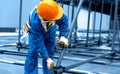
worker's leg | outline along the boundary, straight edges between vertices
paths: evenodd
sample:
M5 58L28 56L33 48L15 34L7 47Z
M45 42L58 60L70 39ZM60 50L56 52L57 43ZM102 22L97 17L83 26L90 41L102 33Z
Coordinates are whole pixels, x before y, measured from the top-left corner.
M29 34L29 45L30 49L29 49L26 57L25 66L25 74L38 74L38 52L36 51L37 49L35 42L33 42L33 38L31 34Z
M32 51L31 53L31 50L29 50L26 58L25 65L25 74L38 74L38 54L37 53Z
M47 43L46 47L48 51L49 57L53 59L54 51L54 43ZM44 74L52 74L54 73L47 68L47 64L45 59L43 59L43 70Z
M55 41L56 31L55 26L51 28L54 28L50 30L49 31L46 35L45 43L46 47L46 48L48 52L49 57L53 59L54 51ZM52 74L54 73L47 68L47 63L45 59L43 59L43 73L46 74Z

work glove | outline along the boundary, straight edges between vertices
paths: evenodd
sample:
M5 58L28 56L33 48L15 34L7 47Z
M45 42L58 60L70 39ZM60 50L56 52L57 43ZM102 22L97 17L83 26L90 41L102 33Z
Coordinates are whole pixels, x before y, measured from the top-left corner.
M68 48L68 39L63 36L61 36L59 40L58 45L60 47Z
M47 66L49 70L54 70L54 61L50 58L49 58L45 61L47 61Z

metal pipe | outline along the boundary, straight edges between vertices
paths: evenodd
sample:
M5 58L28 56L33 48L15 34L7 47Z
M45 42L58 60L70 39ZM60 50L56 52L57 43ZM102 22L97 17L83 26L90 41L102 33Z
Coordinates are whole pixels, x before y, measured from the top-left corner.
M113 4L112 2L111 4L110 11L110 15L109 24L109 28L108 39L107 44L110 40L110 32L111 34L110 30L111 20L112 16L112 12L113 8L112 10Z
M82 49L90 50L94 51L92 50L97 51L111 51L113 49L107 49L101 48L97 47L99 48L91 47L79 47Z
M63 9L63 0L59 0L61 1L61 5Z
M68 70L78 66L82 65L86 63L88 63L92 61L106 56L109 55L113 54L111 51L110 53L106 53L99 56L97 56L95 57L82 62L80 62L70 65L66 67L65 67L64 71L68 71Z
M77 27L78 29L77 23L77 19L75 23L74 33L74 37L75 45L77 44Z
M63 48L61 53L57 61L56 66L56 67L60 66L65 52L65 49Z
M86 71L82 70L78 70L72 69L70 70L65 72L65 73L74 74L97 74L97 73ZM99 73L98 72L98 74L99 74Z
M76 20L78 15L83 2L83 0L81 0L79 3L75 16L73 19L72 24L71 24L69 32L67 37L68 39L69 41L70 39L70 37L72 33L74 26L74 24ZM62 51L58 60L56 66L60 66L60 65L62 61L63 55L64 57L65 49L62 49Z
M80 0L78 7L76 10L76 12L74 16L73 21L72 20L70 28L67 38L68 36L68 40L69 40L72 34L72 32L74 28L74 24L77 19L79 13L83 2L83 0Z
M65 51L73 52L73 54L76 53L74 54L79 53L86 53L97 54L102 54L104 52L109 52L107 51L102 50L100 51L96 51L94 50L90 51L89 49L85 49L76 48L72 49L69 49ZM89 54L85 54L87 55ZM97 49L96 48L96 50L97 50ZM109 49L109 51L110 51L110 50ZM71 52L71 54L72 54L72 53Z
M98 46L101 44L101 36L102 24L103 12L104 7L103 9L104 5L104 0L102 0L102 6L101 11L100 24L99 35Z
M112 49L114 52L115 49L114 48L115 36L115 31L117 19L117 14L118 4L118 0L115 0L115 9L114 16L114 20L113 31L114 29L113 34L112 45Z
M120 21L118 21L118 25L119 27L118 31L118 35L119 47L120 49L120 35L119 37L120 34L120 30L119 32L120 27L120 23L119 25Z
M89 0L90 2L89 1L89 6L88 19L87 27L87 31L86 44L86 48L88 46L89 36L89 29L90 23L90 19L91 7L92 2L93 1Z
M119 31L120 26L119 25L118 17L117 17L117 21L116 24L117 24L117 40L118 40L119 45L120 45L120 38L119 38L120 36L119 35L120 32ZM119 47L120 48L120 46ZM118 15L117 15L118 16Z
M70 8L68 4L68 10L67 9L68 13L67 11L68 17L68 18L69 19L69 9L70 11L69 7ZM68 20L68 23L70 21Z
M72 6L72 11L71 22L73 20L74 12L75 2L76 1L72 0L73 5Z
M95 3L95 9L94 18L93 29L93 41L95 37L94 38L95 33L95 29L96 21L96 13L97 5Z
M76 43L77 35L77 19L74 24L75 26L74 27L74 31L73 38L75 42L75 46L77 42ZM72 15L72 21L73 19L75 7L75 1L73 0L73 4Z
M58 0L55 1L58 3Z
M20 0L20 6L19 19L19 27L18 40L18 45L21 44L20 39L21 32L20 34L21 30L21 25L22 13L22 0ZM18 46L18 51L20 51L20 48Z
M74 0L72 0L73 6L72 4L72 9L71 13L72 11L71 15L71 19L70 24L72 22L74 14L74 3L75 5ZM71 35L69 44L70 44L71 47L71 40L72 42L71 38L75 36L73 36ZM73 30L74 32L74 29Z
M117 41L120 46L120 37L119 39L120 36L119 35L120 32L119 31L120 26L119 25L119 14L118 16L119 11L118 12L116 16L116 25L117 29L116 27L117 32L116 30L117 37L116 35L116 40L119 40ZM118 10L120 9L118 6ZM118 47L120 48L120 47L119 45Z

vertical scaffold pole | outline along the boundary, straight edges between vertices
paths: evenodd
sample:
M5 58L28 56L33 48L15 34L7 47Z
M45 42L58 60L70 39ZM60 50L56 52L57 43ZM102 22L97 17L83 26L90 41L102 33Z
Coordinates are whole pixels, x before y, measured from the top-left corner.
M98 46L100 46L101 42L101 35L102 27L102 23L103 19L102 21L103 17L103 13L104 7L104 0L102 0L102 6L101 11L100 24L99 33Z
M83 0L80 0L79 4L74 17L70 27L70 29L67 36L67 37L69 41L74 27L74 24L76 20L80 10L83 2ZM64 55L65 51L64 47L61 52L60 56L57 61L56 66L57 67L61 65L62 59Z
M90 23L90 16L91 10L92 0L89 0L89 7L88 11L89 9L88 14L88 18L87 29L87 33L86 42L86 46L85 44L86 48L88 45L89 37L89 33L90 29L89 31Z
M111 1L110 9L110 13L109 26L109 30L107 43L111 42L110 41L110 39L111 29L110 31L112 17L112 13L113 7L113 3Z
M112 47L113 52L115 50L114 47L115 38L116 26L117 18L118 6L118 0L115 0L115 8L114 17L114 21L113 30L113 34Z
M20 47L19 47L21 44L20 40L21 30L21 25L22 13L22 0L20 0L20 6L19 19L19 27L18 38L18 42L17 47L18 45L18 51L20 51Z

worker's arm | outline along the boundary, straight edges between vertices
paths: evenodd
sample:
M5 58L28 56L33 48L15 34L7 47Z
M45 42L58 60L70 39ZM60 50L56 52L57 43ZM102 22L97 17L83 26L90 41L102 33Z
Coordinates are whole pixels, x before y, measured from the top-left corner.
M59 37L64 36L66 37L66 35L68 31L68 17L67 16L63 14L62 18L56 21L56 23L59 27L59 32L60 30Z
M60 30L59 37L60 38L58 44L60 47L68 48L68 39L65 37L67 37L68 27L68 20L67 16L63 14L62 18L56 21L56 22L59 26L59 32Z

